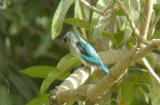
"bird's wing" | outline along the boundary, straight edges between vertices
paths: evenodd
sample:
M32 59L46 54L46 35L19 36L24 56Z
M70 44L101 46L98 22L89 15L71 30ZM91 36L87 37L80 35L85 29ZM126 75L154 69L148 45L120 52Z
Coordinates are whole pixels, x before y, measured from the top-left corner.
M77 42L77 47L80 49L81 55L82 58L89 62L100 65L101 63L101 61L98 55L93 47L88 43L83 43L79 42L78 44Z

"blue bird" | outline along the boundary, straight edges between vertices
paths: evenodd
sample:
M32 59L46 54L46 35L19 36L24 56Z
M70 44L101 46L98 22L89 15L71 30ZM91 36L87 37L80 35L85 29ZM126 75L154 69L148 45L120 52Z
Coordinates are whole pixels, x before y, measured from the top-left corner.
M70 31L66 33L64 37L64 43L66 43L69 47L70 50L73 55L81 61L81 63L82 63L87 66L91 67L93 65L101 67L105 72L109 73L109 69L105 66L99 57L97 53L93 47L86 41L74 32L72 31Z

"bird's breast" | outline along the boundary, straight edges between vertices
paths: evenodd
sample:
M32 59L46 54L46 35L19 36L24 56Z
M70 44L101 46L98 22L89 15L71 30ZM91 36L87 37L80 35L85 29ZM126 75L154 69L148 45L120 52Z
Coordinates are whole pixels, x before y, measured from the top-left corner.
M69 46L70 50L73 55L74 56L82 62L80 63L84 63L82 64L87 65L87 63L81 56L81 54L80 49L75 45L77 44L70 44Z

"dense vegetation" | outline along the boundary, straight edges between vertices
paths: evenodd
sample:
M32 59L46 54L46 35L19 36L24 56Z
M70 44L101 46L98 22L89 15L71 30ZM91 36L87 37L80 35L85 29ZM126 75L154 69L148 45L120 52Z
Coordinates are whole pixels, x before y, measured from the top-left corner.
M156 75L160 75L160 50L157 46L158 41L156 42L150 41L153 39L159 39L160 37L159 31L160 5L160 0L93 0L73 0L34 0L30 1L26 0L0 0L0 105L49 105L49 98L53 105L61 102L67 102L66 105L83 105L84 101L88 105L92 105L97 102L100 105L160 105L160 79ZM79 81L76 81L78 85L74 88L66 85L67 81L66 78L73 74L78 74L78 67L83 67L79 61L70 54L68 50L61 45L62 39L65 33L70 30L73 30L78 33L96 48L104 62L113 72L107 74L99 70L93 73L85 72L89 76L83 81L83 85L81 88ZM58 95L55 97L60 99L56 103L49 97L48 92L52 96L51 90L55 90L57 86L61 87L62 85L67 87L68 90L63 89L61 97ZM94 85L102 87L101 93L96 91L91 91L91 93L95 93L95 96L88 93L82 94L84 89L80 89L90 85ZM107 89L101 86L100 81L110 79L111 80L103 83L108 85ZM73 93L73 98L68 95L73 92L73 88L78 97ZM136 54L131 52L135 50ZM121 77L117 82L116 80L121 76ZM62 97L66 95L67 93L68 97ZM155 71L155 75L151 71ZM152 8L152 2L153 4L153 11ZM84 78L78 77L84 80Z

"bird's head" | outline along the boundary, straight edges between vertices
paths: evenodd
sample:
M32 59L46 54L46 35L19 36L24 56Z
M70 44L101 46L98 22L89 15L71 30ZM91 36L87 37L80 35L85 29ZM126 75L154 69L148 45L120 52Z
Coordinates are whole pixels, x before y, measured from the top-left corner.
M71 44L71 40L73 43L73 40L77 40L77 37L75 32L72 31L68 31L70 32L67 32L63 38L63 45L68 45L70 42Z

